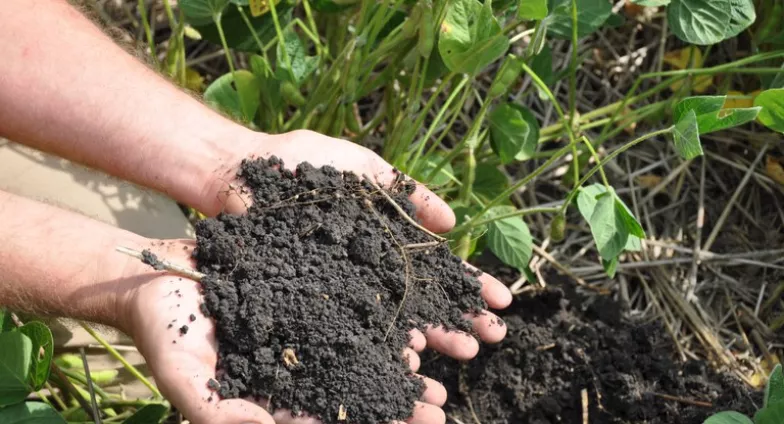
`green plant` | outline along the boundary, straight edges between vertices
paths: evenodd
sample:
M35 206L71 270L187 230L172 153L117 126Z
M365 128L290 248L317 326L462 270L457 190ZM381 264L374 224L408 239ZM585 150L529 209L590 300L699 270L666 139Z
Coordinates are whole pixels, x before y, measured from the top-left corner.
M23 324L15 315L0 309L0 422L7 424L26 423L59 424L69 422L93 422L90 414L97 411L104 417L103 422L122 422L127 424L158 423L169 415L169 404L161 399L152 400L127 401L120 396L106 393L100 386L111 382L117 375L117 371L111 370L87 373L82 357L68 354L54 358L52 333L46 325L36 320ZM108 346L102 338L93 332L99 342ZM95 399L89 394L91 387L95 394ZM35 400L29 400L31 394L35 394ZM121 359L120 355L115 351L115 358ZM48 394L42 393L45 388Z
M764 396L764 404L762 408L755 413L753 419L743 414L733 411L729 411L721 412L710 417L703 424L778 424L784 422L784 372L782 372L782 367L779 363L774 369L769 377Z
M268 10L249 15L243 0L181 0L185 20L208 39L215 35L224 49L247 52L250 70L237 69L232 55L226 54L229 72L214 81L204 93L208 103L251 127L274 133L304 128L335 136L348 136L360 144L368 133L383 137L383 158L410 175L431 186L451 203L459 221L449 237L456 252L464 258L487 248L507 264L527 272L535 240L521 217L533 214L552 214L554 240L565 236L567 209L574 205L589 225L607 274L614 275L621 253L638 250L645 231L604 175L604 164L625 150L645 140L670 134L676 151L687 161L703 154L698 135L748 123L761 114L760 120L775 130L780 124L780 103L775 93L760 95L757 107L724 110L725 96L687 97L693 79L698 76L743 74L780 75L782 69L758 66L784 58L783 51L761 52L733 62L709 68L656 72L641 75L623 101L579 115L576 106L576 74L582 60L577 51L578 41L617 19L608 0L495 1L461 0L334 1L330 0L270 3ZM748 0L713 2L678 0L638 3L666 5L673 30L690 13L715 20L729 13L735 21L732 35L727 31L712 36L694 26L695 42L719 40L736 34L753 23L755 14L747 10ZM516 192L566 160L571 168L564 181L570 188L561 206L527 209ZM603 158L596 150L629 124L672 110L673 125L630 141ZM549 101L559 116L555 123L542 129L531 111L506 96L525 77L534 82L527 91ZM573 47L568 70L555 74L548 41L553 38L569 39ZM550 89L555 80L566 77L569 81L568 104L562 107ZM675 96L629 110L629 106L663 92L675 83L682 84ZM527 163L539 165L522 178L511 175L504 165ZM523 36L531 39L522 55L507 52ZM541 144L565 138L562 148L539 152ZM362 101L376 104L371 113L360 113L358 106ZM643 82L661 81L642 92L636 92ZM602 183L584 186L598 172ZM589 138L589 129L602 129L597 137ZM232 37L225 31L231 21ZM588 161L595 165L585 172ZM489 86L482 83L490 74ZM181 22L171 22L175 30Z

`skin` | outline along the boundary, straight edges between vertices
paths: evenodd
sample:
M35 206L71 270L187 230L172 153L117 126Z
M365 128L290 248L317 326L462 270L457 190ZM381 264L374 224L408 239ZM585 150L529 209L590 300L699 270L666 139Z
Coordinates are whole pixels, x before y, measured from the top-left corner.
M159 191L212 216L223 211L242 214L248 202L239 195L234 176L242 158L275 155L292 165L304 161L365 174L384 185L393 180L393 168L370 150L350 142L302 130L279 135L254 132L219 115L175 87L120 48L64 0L5 0L0 12L0 135ZM114 247L149 248L169 260L192 266L188 258L192 240L152 240L46 205L0 192L0 276L0 306L48 315L72 317L114 326L132 336L162 391L192 423L231 423L284 424L315 423L311 417L292 418L287 411L268 412L258 403L248 400L211 400L206 381L215 375L216 349L213 323L198 314L198 283L155 270L114 251ZM408 355L414 371L420 362L416 352L428 347L461 360L475 357L480 345L472 336L431 328L423 333L414 331ZM417 207L417 219L434 232L447 232L456 222L449 206L423 186L419 186L411 198ZM427 390L408 423L436 424L446 422L441 408L447 396L440 383L427 379ZM482 295L492 309L505 308L512 296L503 284L484 273ZM506 334L505 326L491 325L496 316L489 312L471 319L483 342L499 342ZM174 319L183 324L192 312L198 316L184 336L166 326ZM169 294L179 288L182 298Z

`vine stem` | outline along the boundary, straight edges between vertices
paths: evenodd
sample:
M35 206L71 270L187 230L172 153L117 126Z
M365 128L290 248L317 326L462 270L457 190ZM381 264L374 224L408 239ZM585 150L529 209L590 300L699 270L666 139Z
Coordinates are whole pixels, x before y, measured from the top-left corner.
M670 133L674 127L673 126L659 130L649 133L627 143L614 151L594 166L577 184L577 188L581 187L587 180L602 168L604 164L605 164L630 148L646 140L663 134ZM570 192L562 206L561 205L560 213L564 213L579 190L575 189Z
M109 352L109 354L119 361L128 371L151 391L156 398L162 398L163 396L154 384L153 384L145 377L131 364L99 334L88 325L85 323L80 321L80 325L97 341Z
M458 233L464 230L476 226L475 222L479 222L479 218L483 216L493 207L499 204L505 199L521 187L527 184L542 173L564 154L574 147L574 143L570 143L559 150L551 157L535 170L516 183L505 190L486 205L482 210L469 220L452 230L452 233Z

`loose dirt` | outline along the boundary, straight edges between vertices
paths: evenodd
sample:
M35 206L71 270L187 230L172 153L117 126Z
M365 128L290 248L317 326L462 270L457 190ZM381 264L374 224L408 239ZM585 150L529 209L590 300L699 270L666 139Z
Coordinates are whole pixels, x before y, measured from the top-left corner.
M484 346L478 357L467 364L434 355L423 359L421 373L443 381L449 393L449 401L445 409L452 423L480 424L606 424L610 423L659 424L700 424L713 412L730 409L750 413L761 401L759 394L749 392L745 386L733 377L715 373L704 363L695 361L682 364L672 361L674 349L670 340L658 324L636 324L625 321L617 304L605 297L584 298L568 289L551 288L537 293L520 295L502 315L508 326L508 335L500 345ZM572 286L567 281L562 287Z
M294 173L283 169L283 163L275 158L243 162L239 175L254 198L247 215L239 216L225 214L196 224L198 246L194 254L200 271L208 276L202 280L205 302L201 310L216 320L219 394L225 398L250 397L297 414L305 412L320 418L325 424L346 423L374 424L409 418L424 386L420 379L411 373L402 352L409 341L408 331L434 322L450 329L470 330L470 325L463 317L464 311L478 311L487 307L480 296L480 284L444 244L410 224L373 185L350 173L300 164ZM401 178L387 193L412 217L415 209L406 197L414 187Z

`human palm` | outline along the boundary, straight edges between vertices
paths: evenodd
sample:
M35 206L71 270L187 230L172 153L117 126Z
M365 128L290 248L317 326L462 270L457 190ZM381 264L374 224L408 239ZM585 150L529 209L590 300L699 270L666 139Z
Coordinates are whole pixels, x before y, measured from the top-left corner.
M217 353L214 323L200 313L201 296L198 282L170 275L159 275L136 289L131 297L129 314L134 318L133 328L144 329L132 332L140 350L145 356L162 391L193 423L209 423L308 424L318 422L311 418L293 418L288 411L274 411L271 416L253 400L221 400L208 386L208 381L215 376ZM203 203L195 206L207 214L214 215L220 212L243 213L251 200L235 176L242 159L276 156L282 159L286 167L294 167L301 162L309 162L315 166L328 165L372 178L381 185L389 185L396 177L396 171L380 157L368 149L348 141L328 137L309 131L295 131L284 134L270 135L251 132L229 144L230 154L221 160L204 187ZM413 329L410 345L406 353L413 371L420 365L417 352L429 347L446 355L462 360L472 359L478 352L479 344L472 336L461 332L447 332L439 328L429 328L423 332ZM455 217L448 205L420 183L410 198L417 208L417 219L432 232L447 232L454 226ZM408 422L415 424L437 424L446 421L440 406L446 401L446 391L439 383L425 378L427 389ZM483 341L493 343L503 340L507 329L493 313L486 312L465 316L473 322L473 328ZM502 309L511 304L511 294L503 284L487 274L478 277L482 283L482 296L491 308ZM159 256L182 265L192 266L191 253L194 241L175 241L152 247ZM188 325L187 333L181 334L182 325ZM191 313L196 321L190 322Z

